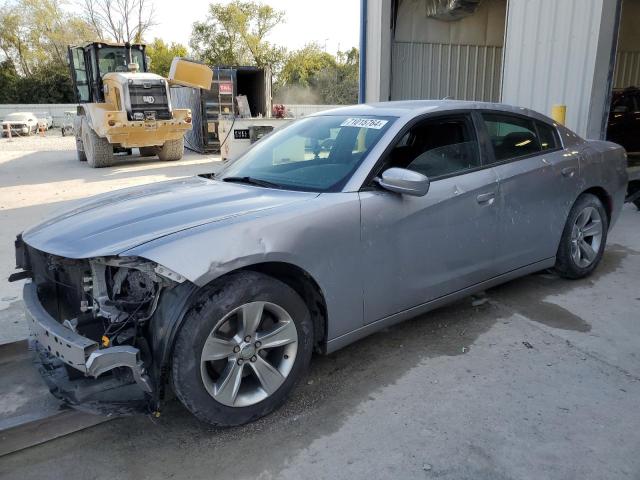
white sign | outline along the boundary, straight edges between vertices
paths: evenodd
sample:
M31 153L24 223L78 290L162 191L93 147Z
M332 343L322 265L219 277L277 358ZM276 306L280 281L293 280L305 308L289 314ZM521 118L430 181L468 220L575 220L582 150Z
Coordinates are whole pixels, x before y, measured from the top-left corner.
M349 118L342 123L341 122L341 126L354 127L362 128L379 129L383 128L388 121L379 119L371 118Z

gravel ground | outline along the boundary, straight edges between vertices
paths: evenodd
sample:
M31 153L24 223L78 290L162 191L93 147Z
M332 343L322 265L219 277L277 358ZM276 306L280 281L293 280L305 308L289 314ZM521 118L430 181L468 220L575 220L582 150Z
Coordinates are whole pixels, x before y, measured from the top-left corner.
M59 129L51 129L44 137L37 135L26 137L0 138L0 280L0 344L25 338L27 334L20 300L21 282L9 283L5 281L15 267L13 242L17 234L29 226L42 220L52 213L86 197L124 187L183 177L218 170L221 164L218 156L199 155L187 151L183 160L175 162L162 162L138 157L136 149L133 156L122 156L116 165L102 169L91 169L85 162L77 162L74 137L62 137Z

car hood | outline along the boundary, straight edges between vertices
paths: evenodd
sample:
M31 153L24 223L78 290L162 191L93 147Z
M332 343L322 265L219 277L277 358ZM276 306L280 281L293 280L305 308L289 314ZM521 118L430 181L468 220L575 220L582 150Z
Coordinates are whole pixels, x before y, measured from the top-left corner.
M221 182L200 177L176 180L129 188L82 200L78 207L62 212L23 232L22 239L32 247L51 254L69 258L88 258L98 256L116 255L147 242L173 233L205 224L306 200L317 197L318 193L298 192L264 188L248 185Z

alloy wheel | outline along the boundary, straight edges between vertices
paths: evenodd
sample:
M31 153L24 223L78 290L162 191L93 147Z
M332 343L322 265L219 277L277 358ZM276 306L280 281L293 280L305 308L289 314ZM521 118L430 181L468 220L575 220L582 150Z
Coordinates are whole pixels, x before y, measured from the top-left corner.
M285 309L273 303L261 301L257 301L244 304L236 308L222 318L213 329L205 341L201 355L201 374L204 385L209 394L217 401L227 406L242 407L255 404L269 397L284 383L294 364L298 347L298 335L295 323Z
M601 215L598 209L588 206L581 211L576 218L572 229L571 242L571 256L576 265L581 268L588 268L596 259L601 246L603 234L603 224Z

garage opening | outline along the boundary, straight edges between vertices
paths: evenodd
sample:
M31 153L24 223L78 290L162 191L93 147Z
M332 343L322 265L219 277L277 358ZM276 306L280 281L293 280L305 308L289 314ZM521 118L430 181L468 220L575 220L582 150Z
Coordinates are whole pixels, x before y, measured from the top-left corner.
M464 100L499 101L507 0L400 0L394 3L391 60L391 100L414 99L439 99L447 97Z
M640 24L640 0L623 0L618 33L618 41L613 80L613 88L607 128L607 139L623 145L627 151L635 154L630 156L630 161L640 163Z

